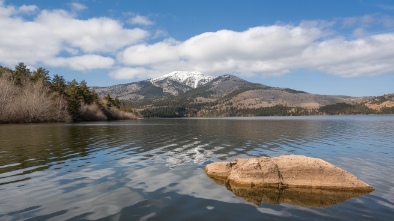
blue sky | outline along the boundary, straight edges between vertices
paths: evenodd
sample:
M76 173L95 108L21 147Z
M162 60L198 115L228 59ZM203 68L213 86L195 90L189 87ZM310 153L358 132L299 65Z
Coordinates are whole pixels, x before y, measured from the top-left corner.
M0 0L0 66L14 67L18 62L23 62L31 68L44 67L52 74L62 75L68 80L86 80L90 86L106 86L137 81L160 76L173 71L199 71L207 75L216 76L224 74L233 74L247 80L273 86L291 88L319 94L362 96L376 96L394 92L394 0L252 0L239 1L223 0L168 0L164 1L144 0L84 0L74 1Z

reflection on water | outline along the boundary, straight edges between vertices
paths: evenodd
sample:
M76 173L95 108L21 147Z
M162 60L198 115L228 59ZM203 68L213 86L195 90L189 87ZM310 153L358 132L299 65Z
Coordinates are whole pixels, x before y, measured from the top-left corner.
M305 117L205 119L166 119L74 124L46 124L0 125L0 220L98 220L187 220L194 219L259 220L288 219L331 220L366 219L391 220L394 209L394 179L392 175L394 152L392 133L394 126L394 116L349 116L345 117ZM307 208L310 202L315 202L324 207L343 199L332 199L330 193L317 193L320 197L304 200L305 193L289 198L287 192L256 197L246 190L236 190L234 194L207 178L203 169L206 164L216 161L230 161L238 157L278 156L284 154L300 154L323 159L352 173L375 188L375 192L325 208ZM345 199L348 195L340 194ZM322 199L329 199L328 204Z
M277 204L285 203L303 207L330 207L355 197L358 197L372 192L372 190L361 190L356 191L348 190L335 190L323 189L303 188L299 188L291 187L293 188L255 187L242 187L231 185L223 180L219 180L209 177L215 182L220 185L224 186L231 192L249 202L259 206L264 203Z

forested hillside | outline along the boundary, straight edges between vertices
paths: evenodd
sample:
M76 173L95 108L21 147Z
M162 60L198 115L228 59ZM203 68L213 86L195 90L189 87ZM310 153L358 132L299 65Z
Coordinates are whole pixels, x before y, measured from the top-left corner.
M85 81L78 82L74 80L67 82L62 76L56 75L52 78L49 75L49 71L41 67L33 71L29 70L24 63L19 63L14 70L0 66L0 123L20 123L43 122L64 122L94 120L103 120L124 119L137 118L136 114L119 110L121 106L120 100L111 98L108 94L104 99L100 99L97 93L89 89Z
M339 115L362 114L394 114L394 101L393 96L386 95L381 97L359 97L339 96L310 94L305 92L286 88L275 88L264 85L251 83L231 75L224 75L215 79L203 86L188 91L177 96L170 96L162 98L158 98L142 99L137 102L133 102L133 106L140 109L141 114L145 117L221 117L244 116L296 116L319 115Z
M286 88L273 87L257 83L252 83L232 75L224 75L213 78L193 88L184 84L182 80L178 80L177 76L171 73L159 78L126 84L103 87L96 87L97 91L102 95L109 93L112 97L119 97L123 103L127 103L131 107L138 109L144 117L218 117L225 116L229 117L234 116L283 116L316 115L365 114L390 114L394 113L394 101L393 96L387 95L379 97L359 97L328 95L311 94L303 91ZM192 81L201 75L194 76L193 73L187 73L187 77Z

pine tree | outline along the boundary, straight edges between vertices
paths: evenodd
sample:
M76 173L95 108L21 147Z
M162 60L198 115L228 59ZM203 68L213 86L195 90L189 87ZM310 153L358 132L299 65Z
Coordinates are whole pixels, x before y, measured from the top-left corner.
M63 76L55 75L52 80L50 86L51 90L59 92L61 94L65 94L65 89L66 91L67 86L66 82Z
M49 75L49 71L41 67L40 66L37 70L33 71L31 78L31 80L35 82L41 79L43 81L44 85L50 85L51 81L51 79Z
M116 108L120 109L121 104L120 100L116 97L113 102L113 104Z
M16 85L21 86L22 86L25 81L31 76L31 72L23 62L19 62L17 66L16 64L15 69L12 74L11 79Z
M109 95L111 94L107 94L104 98L104 100L105 100L107 104L105 104L109 107L111 107L113 104L113 100L111 96Z

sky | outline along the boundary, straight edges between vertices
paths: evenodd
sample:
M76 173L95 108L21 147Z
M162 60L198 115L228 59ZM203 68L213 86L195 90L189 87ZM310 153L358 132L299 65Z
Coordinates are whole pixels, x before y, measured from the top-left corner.
M54 1L40 0L0 0L0 65L12 68L20 62L24 62L31 70L42 67L50 71L51 75L62 75L68 81L75 79L79 81L84 80L91 86L108 86L139 81L161 76L174 71L199 71L206 75L215 76L226 74L232 74L249 81L276 87L285 87L317 94L360 96L378 96L394 92L394 1L390 0L240 0L168 0L164 1L152 0L58 0Z

